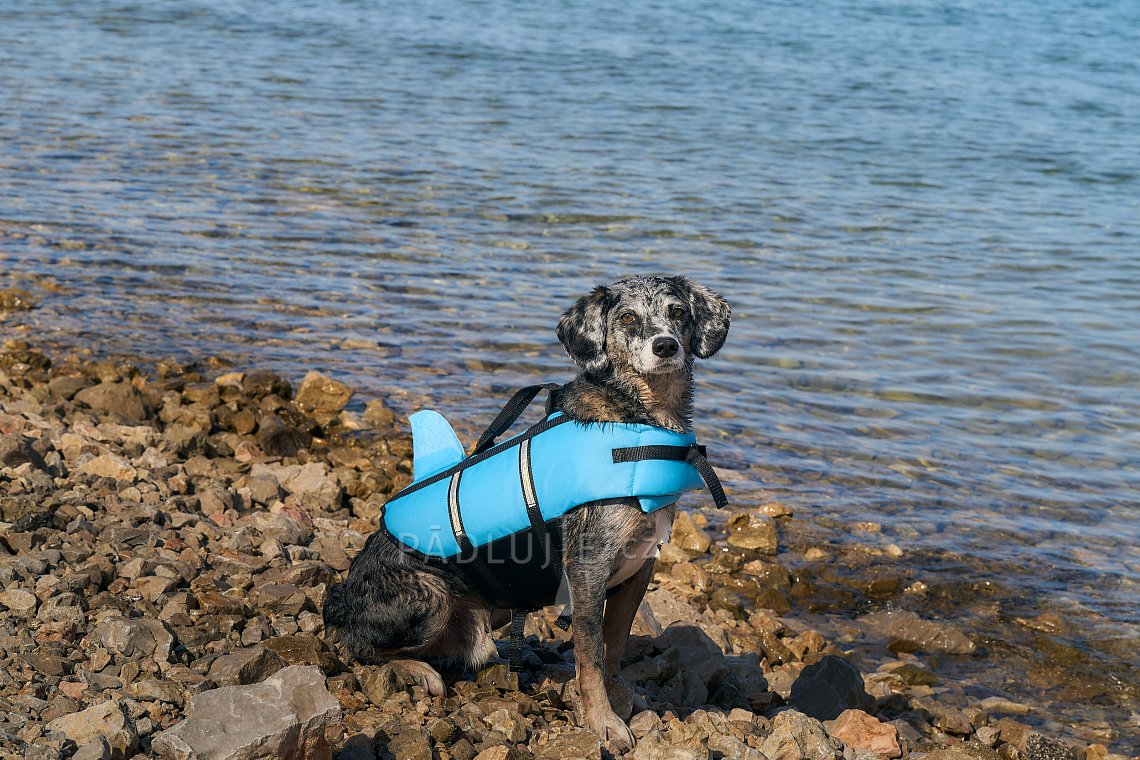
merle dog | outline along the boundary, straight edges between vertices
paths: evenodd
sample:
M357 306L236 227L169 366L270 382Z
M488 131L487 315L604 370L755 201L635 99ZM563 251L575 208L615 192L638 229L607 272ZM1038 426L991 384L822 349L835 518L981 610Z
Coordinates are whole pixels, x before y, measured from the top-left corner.
M730 307L723 297L683 277L630 277L582 296L561 318L556 333L571 358L583 369L580 375L553 393L553 406L577 421L643 423L688 433L691 425L694 358L709 358L723 346L730 324ZM633 621L652 574L656 551L667 536L675 512L673 506L646 515L634 497L619 503L585 504L562 517L563 568L572 608L572 632L583 723L619 751L635 744L630 729L612 710L606 689L607 678L617 674ZM398 652L412 657L457 661L478 667L497 653L491 634L494 609L461 573L427 566L377 533L370 537L361 553L354 559L345 582L331 589L324 610L325 625L359 660ZM432 693L443 694L443 682L431 667L418 660L410 664L418 678Z

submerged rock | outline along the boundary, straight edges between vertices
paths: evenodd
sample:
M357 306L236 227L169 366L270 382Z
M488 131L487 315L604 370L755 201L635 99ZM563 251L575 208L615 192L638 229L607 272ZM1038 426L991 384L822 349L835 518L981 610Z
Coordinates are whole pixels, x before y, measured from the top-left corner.
M865 615L858 621L870 629L895 641L909 644L913 650L935 653L940 652L954 654L969 654L975 652L976 646L968 636L955 626L945 623L938 623L922 619L916 613L902 610L894 610Z
M226 687L196 694L191 700L188 719L154 737L151 747L156 756L173 760L319 760L331 758L333 745L340 739L342 714L338 701L325 689L324 674L316 667L290 666L257 685Z

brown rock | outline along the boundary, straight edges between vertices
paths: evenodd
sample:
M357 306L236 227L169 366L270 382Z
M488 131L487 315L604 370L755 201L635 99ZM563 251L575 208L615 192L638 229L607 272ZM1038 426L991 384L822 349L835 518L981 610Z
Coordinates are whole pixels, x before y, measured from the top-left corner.
M111 415L129 423L142 423L148 418L148 410L141 393L131 384L124 382L105 382L83 389L75 394L74 401L95 411Z
M212 663L207 676L220 686L244 685L258 683L285 667L285 662L277 653L262 646L257 646L222 655Z
M125 459L114 454L106 453L88 460L79 466L79 471L90 476L111 478L118 481L124 481L130 483L135 481L137 477L137 470Z
M5 311L15 311L30 310L36 307L36 301L28 291L16 288L10 288L6 289L0 289L0 312Z
M894 726L882 722L862 710L848 709L841 713L836 719L824 722L825 728L830 735L841 740L844 744L853 749L872 752L884 758L896 758L902 754Z
M683 511L678 511L674 520L670 543L686 551L702 554L707 553L711 545L711 539L702 529L697 526L690 513Z
M112 751L111 757L117 760L131 756L137 744L138 736L135 726L127 710L121 701L113 699L81 711L60 717L48 723L47 728L52 731L58 731L80 746L84 745L100 737L106 739Z
M772 722L772 729L770 734L760 747L761 752L770 760L835 760L836 754L822 725L816 720L795 710L786 710L776 715Z
M338 413L346 406L353 393L352 389L340 382L311 370L303 379L295 399L297 406L307 413L319 415L325 415Z
M746 513L738 513L731 518L727 524L728 544L735 547L753 550L772 555L776 554L777 546L777 535L774 521L769 516Z

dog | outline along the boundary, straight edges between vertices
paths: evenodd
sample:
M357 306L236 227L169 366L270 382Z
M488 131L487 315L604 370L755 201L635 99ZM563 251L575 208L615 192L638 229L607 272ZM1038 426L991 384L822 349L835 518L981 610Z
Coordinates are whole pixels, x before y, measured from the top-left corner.
M725 343L731 318L731 307L723 297L685 277L635 276L595 289L577 300L560 318L556 336L582 371L574 380L552 391L551 406L576 421L587 423L641 423L686 433L692 428L694 360L712 357ZM352 561L346 581L330 589L323 613L327 631L361 661L397 653L416 659L404 664L431 693L444 694L443 680L423 659L459 662L477 668L497 654L491 633L496 611L462 573L450 568L429 567L378 533L371 535L360 554ZM675 512L674 505L646 515L635 497L616 502L587 503L561 517L562 567L570 598L577 685L581 699L581 721L617 752L633 748L634 736L609 703L607 680L618 673L632 624L651 577L657 549L667 537Z

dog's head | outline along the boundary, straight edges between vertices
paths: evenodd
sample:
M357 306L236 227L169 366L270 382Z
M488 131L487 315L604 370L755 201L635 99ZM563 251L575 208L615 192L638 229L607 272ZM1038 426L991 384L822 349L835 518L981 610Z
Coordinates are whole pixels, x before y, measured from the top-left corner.
M723 346L729 328L731 309L724 297L684 277L639 276L621 280L609 286L598 286L589 294L580 298L561 318L557 331L558 337L572 359L587 372L599 373L609 368L628 369L640 375L654 375L678 372L690 366L694 358L709 358Z

